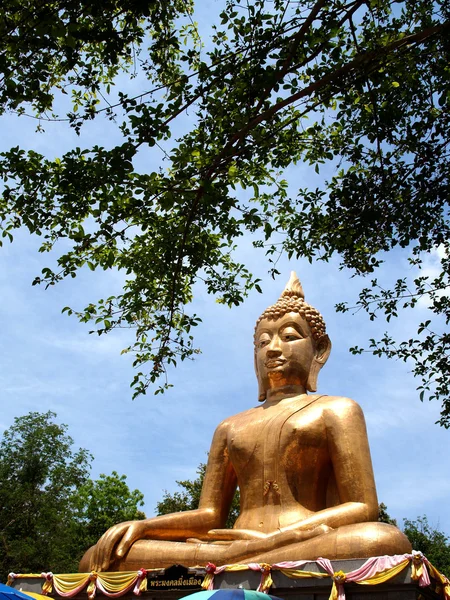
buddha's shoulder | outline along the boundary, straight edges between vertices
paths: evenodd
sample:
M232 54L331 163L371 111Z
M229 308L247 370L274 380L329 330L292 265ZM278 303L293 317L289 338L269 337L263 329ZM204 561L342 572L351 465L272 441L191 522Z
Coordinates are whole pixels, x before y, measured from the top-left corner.
M319 397L316 403L317 408L321 409L329 413L339 416L346 416L349 414L362 414L362 410L359 404L354 400L350 398L341 396L324 395Z
M237 423L242 423L243 419L250 418L256 414L261 410L261 407L257 406L259 407L254 407L247 410L226 418L217 426L216 430L222 430L230 428L228 427L232 427Z

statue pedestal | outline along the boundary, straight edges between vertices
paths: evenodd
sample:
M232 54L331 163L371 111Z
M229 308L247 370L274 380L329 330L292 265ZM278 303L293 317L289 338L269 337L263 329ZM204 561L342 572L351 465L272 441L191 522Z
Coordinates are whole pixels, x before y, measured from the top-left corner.
M412 600L441 599L442 597L435 589L435 580L431 578L431 586L423 588L411 579L411 566L408 566L400 573L385 583L376 585L364 585L353 583L346 583L344 587L346 600ZM292 579L277 571L272 571L273 584L269 593L285 600L329 600L331 589L331 583L329 579L317 579L313 578L301 579ZM214 589L234 588L257 589L260 579L260 574L253 571L243 571L239 572L226 572L220 575L216 575L214 581ZM355 559L353 560L340 560L332 561L334 571L350 572L362 566L367 559ZM307 564L300 570L315 572L321 572L315 561Z
M346 600L442 600L436 580L431 577L431 586L421 587L411 579L411 566L407 565L400 573L384 583L376 585L364 585L353 583L344 583ZM269 593L284 600L329 600L332 584L329 578L321 579L310 577L302 579L291 579L279 571L272 571L273 584ZM204 568L183 569L193 586L187 589L185 580L184 586L174 585L179 584L178 575L169 573L180 567L172 567L167 571L162 570L159 575L163 588L148 574L148 590L139 597L143 600L177 600L201 590L200 586L206 573ZM214 589L240 588L256 590L261 580L260 572L249 570L235 572L227 571L214 577ZM38 576L21 575L11 584L14 588L37 593L41 592L43 580ZM363 565L366 559L356 559L352 560L332 560L333 572L341 571L347 573L357 569ZM313 572L321 572L316 562L305 563L301 570ZM86 589L82 589L72 600L87 600ZM119 597L125 600L138 600L131 591ZM97 590L96 599L108 600L99 589ZM47 597L58 600L62 597L54 592Z

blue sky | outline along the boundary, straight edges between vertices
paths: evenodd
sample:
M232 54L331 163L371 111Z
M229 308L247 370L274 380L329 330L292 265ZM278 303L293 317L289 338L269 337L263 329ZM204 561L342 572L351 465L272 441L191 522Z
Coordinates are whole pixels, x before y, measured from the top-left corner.
M66 304L76 308L119 291L124 279L120 273L81 272L78 277L46 291L30 282L56 258L36 253L39 241L22 232L18 232L12 245L6 244L0 251L0 283L1 287L0 326L2 333L0 383L2 394L0 432L7 428L15 417L31 411L56 411L59 420L67 424L76 445L88 448L94 454L93 477L116 470L127 475L129 485L144 492L146 515L151 516L164 490L175 491L175 480L195 477L196 466L205 459L215 427L222 419L257 404L257 388L253 368L253 324L264 309L278 298L293 268L299 275L308 301L322 311L333 346L331 357L319 376L319 393L349 396L359 402L365 412L379 499L387 504L389 513L399 520L426 514L431 523L450 534L450 482L447 476L450 432L436 426L440 407L435 403L421 403L408 364L378 359L369 355L353 356L347 351L351 345L361 345L387 330L384 321L370 323L365 315L335 314L335 302L355 299L364 281L352 279L349 271L339 271L338 262L309 264L306 260L290 261L280 259L277 269L283 274L275 281L270 280L262 254L252 248L250 238L243 239L237 253L263 281L264 295L254 292L244 305L231 310L215 302L200 286L196 290L192 309L204 319L195 338L203 354L169 372L174 388L163 395L141 397L132 402L129 385L133 376L130 357L119 353L128 343L127 332L116 332L103 337L88 335L89 326L80 325L75 318L60 313ZM1 150L18 144L55 157L76 144L85 147L96 143L111 146L118 138L115 129L104 121L93 122L80 138L57 123L46 125L46 134L35 134L36 121L10 116L2 118ZM404 253L393 252L378 275L386 283L411 271ZM414 335L414 324L429 311L423 304L393 323L391 330L401 339ZM287 172L293 190L312 181L311 169L300 164ZM217 12L218 2L204 0L201 5L205 11ZM426 264L430 272L437 267L438 251Z

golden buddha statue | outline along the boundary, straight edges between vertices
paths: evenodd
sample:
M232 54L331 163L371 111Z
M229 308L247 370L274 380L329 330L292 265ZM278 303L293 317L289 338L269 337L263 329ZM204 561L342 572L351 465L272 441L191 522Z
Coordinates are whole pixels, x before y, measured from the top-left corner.
M315 559L320 556L332 559L365 558L372 556L410 552L411 546L406 536L394 526L377 522L378 504L364 417L358 404L348 398L315 394L318 373L328 358L331 347L323 318L317 310L305 302L301 284L294 273L279 300L265 311L257 321L255 332L255 364L261 405L224 420L214 434L198 509L118 524L107 531L94 546L87 551L80 564L80 571L130 570L183 564L187 566L204 565L210 561L218 565L242 562L274 563L287 560ZM240 489L240 515L232 529L223 529L237 485Z

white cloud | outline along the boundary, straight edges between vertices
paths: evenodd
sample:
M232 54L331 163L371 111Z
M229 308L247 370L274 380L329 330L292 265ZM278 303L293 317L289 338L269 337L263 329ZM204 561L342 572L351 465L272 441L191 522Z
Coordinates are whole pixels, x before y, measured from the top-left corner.
M122 338L126 336L113 335L109 334L99 336L96 334L87 334L87 331L84 335L78 334L77 336L60 338L53 334L50 335L43 340L43 344L50 346L55 349L62 350L71 353L77 353L87 357L95 358L97 354L102 357L110 355L118 355L128 343Z

